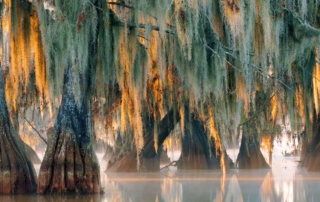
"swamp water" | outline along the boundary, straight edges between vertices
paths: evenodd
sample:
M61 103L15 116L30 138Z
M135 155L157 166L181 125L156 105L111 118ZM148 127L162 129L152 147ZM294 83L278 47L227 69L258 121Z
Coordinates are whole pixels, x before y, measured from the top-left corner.
M174 168L167 168L163 169L158 173L104 173L106 165L101 160L101 179L105 194L98 195L4 195L0 196L0 202L79 202L107 202L130 201L134 202L149 201L171 201L175 202L184 201L195 201L199 202L210 201L250 201L254 202L259 201L320 201L320 173L312 173L302 169L296 168L298 157L281 157L273 156L273 165L271 170L232 170L224 176L220 170L212 171L179 171ZM37 172L41 165L35 165ZM102 159L103 154L98 154L98 158Z

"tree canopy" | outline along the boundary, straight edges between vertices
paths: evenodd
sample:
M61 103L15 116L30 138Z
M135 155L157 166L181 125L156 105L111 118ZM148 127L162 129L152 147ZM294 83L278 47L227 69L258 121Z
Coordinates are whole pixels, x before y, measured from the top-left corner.
M109 0L40 0L36 1L18 0L2 0L2 31L2 65L6 72L6 93L8 106L13 111L23 106L22 100L29 97L42 103L49 103L51 113L55 113L54 108L60 105L64 86L63 77L67 68L71 66L73 80L71 86L76 105L81 106L82 101L96 98L105 100L101 108L105 109L98 116L97 121L103 123L109 131L118 127L122 134L131 134L138 154L143 150L145 137L154 134L144 134L144 122L151 116L157 124L171 109L178 109L182 134L187 122L185 112L186 108L204 122L209 137L214 137L216 149L222 152L225 143L235 138L238 128L253 120L257 128L253 135L272 134L277 125L289 119L292 130L299 132L305 128L309 137L313 134L312 128L319 111L320 88L319 43L319 1L295 0L220 0L216 1L200 0L164 0L160 1L146 0L125 1ZM158 132L154 132L155 143Z

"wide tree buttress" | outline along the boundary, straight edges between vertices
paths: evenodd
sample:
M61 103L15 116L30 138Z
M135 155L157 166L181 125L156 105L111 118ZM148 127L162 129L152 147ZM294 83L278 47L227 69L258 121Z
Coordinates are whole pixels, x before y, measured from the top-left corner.
M22 141L12 126L10 119L4 92L4 84L2 76L0 74L0 194L5 194L28 193L36 191L36 175L33 166L31 162L28 158L24 149Z
M65 70L64 81L64 87L61 104L53 132L48 142L48 146L42 163L40 169L39 176L38 193L65 192L90 193L100 193L101 189L99 164L93 147L93 143L91 127L90 102L85 96L77 103L74 96L73 87L73 76L71 62Z

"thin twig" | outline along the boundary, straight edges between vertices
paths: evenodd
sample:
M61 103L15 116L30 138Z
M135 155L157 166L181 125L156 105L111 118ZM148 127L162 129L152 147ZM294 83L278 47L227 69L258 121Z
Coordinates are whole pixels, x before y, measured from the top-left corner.
M107 2L107 4L121 6L127 8L133 9L133 6L128 5L124 3L116 2Z
M115 21L111 23L115 26L119 25L117 26L127 27L132 29L137 28L145 29L150 28L151 30L158 31L163 31L160 28L160 27L152 25L146 24L136 24L126 23L122 21ZM166 33L175 35L177 33L173 30L169 29L164 29L164 33L165 31Z
M45 143L46 144L48 144L46 140L45 140L34 126L28 121L24 115L20 112L21 115L24 119L33 129L38 135Z
M161 168L160 170L164 169L170 166L175 163L174 167L175 165L176 167L176 163L179 161L172 161L171 163Z

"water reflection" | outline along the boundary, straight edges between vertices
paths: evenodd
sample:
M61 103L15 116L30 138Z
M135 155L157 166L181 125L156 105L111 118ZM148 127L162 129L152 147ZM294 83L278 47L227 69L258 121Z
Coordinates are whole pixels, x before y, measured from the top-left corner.
M238 181L236 175L233 175L231 179L229 185L227 193L226 191L225 201L229 202L234 201L241 202L243 201L242 194Z
M169 171L164 173L142 174L108 174L108 180L113 182L120 192L122 197L119 201L172 201L176 202L183 201L247 201L266 201L270 202L277 201L317 201L320 196L320 173L308 173L303 170L288 170L284 176L279 176L282 172L275 170L234 170L225 176L219 171L180 171L173 174Z
M100 195L17 195L13 196L7 195L0 195L0 202L18 202L22 201L41 202L71 202L75 201L86 202L114 202L129 201L133 202L148 201L164 202L197 201L214 201L218 202L223 201L231 202L236 201L269 201L267 202L280 201L292 202L295 201L319 201L320 195L320 173L312 173L292 167L275 167L271 170L233 170L224 176L220 170L212 171L179 171L172 168L156 173L104 173L105 168L105 164L101 164L101 180L105 193Z

